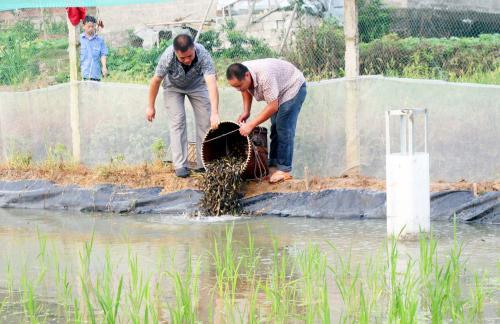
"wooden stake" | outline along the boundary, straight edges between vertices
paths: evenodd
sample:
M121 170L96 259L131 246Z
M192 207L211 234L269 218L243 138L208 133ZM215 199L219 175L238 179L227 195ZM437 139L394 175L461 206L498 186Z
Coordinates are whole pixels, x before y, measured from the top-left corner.
M215 0L211 0L206 10L204 18L201 23L196 35L194 41L197 42L200 35L202 31L204 25L207 20L210 9L211 8L214 1Z
M298 9L298 5L299 4L295 3L294 8L292 12L289 20L286 27L285 34L282 40L279 50L279 54L282 55L282 52L286 44L286 41L288 37L293 21L296 13Z
M474 197L478 197L478 187L477 183L473 183L472 186L472 190Z
M306 191L309 191L310 184L309 177L309 170L307 166L305 166L304 169L304 175L305 187Z

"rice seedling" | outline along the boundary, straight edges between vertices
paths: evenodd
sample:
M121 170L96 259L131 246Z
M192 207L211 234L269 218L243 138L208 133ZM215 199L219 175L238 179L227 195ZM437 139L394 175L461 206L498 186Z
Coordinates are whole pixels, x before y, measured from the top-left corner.
M469 275L461 256L463 245L459 243L455 231L452 245L446 254L438 254L438 244L433 236L421 236L415 247L420 254L415 258L402 253L396 239L388 240L380 253L358 261L358 255L339 251L329 242L335 253L334 262L327 259L328 253L319 245L310 243L302 247L285 247L272 237L272 251L259 247L249 227L248 241L243 244L235 242L234 224L226 227L221 239L214 237L207 265L204 255L193 257L189 251L180 269L173 255L170 259L170 265L165 265L162 254L156 260L158 267L154 269L141 268L142 260L130 247L126 256L126 273L116 273L117 264L108 247L102 260L95 257L94 236L84 244L79 254L78 274L72 274L72 268L64 265L56 250L50 253L48 237L38 233L39 249L35 263L37 267L52 265L41 278L38 273L28 276L28 264L20 275L18 295L13 265L7 260L7 285L10 292L0 303L0 313L4 316L20 310L26 322L36 323L45 321L53 316L53 306L47 302L45 287L56 288L58 319L74 323L160 323L236 322L255 323L265 322L282 323L296 322L313 323L347 322L366 323L380 322L397 323L412 323L424 321L435 323L450 322L480 322L489 305L486 274L479 272ZM202 264L206 274L213 270L213 276L200 280ZM340 314L340 318L331 318L333 311ZM328 286L331 275L335 287Z
M273 321L283 323L290 317L296 313L296 301L298 297L297 279L292 279L294 275L294 265L289 262L287 253L280 253L278 241L274 238L273 241L272 270L266 281L266 285L264 287L264 292L271 305L270 316L272 317Z
M105 254L104 267L102 274L97 277L95 285L95 295L104 317L103 322L110 324L116 323L118 318L118 312L120 305L120 301L122 293L123 281L123 276L119 277L117 290L114 290L113 273L110 254L108 249Z
M200 261L195 261L194 268L191 254L189 251L184 274L177 271L167 271L168 276L171 278L174 288L175 304L168 306L170 314L170 319L172 323L197 323L197 312L199 292L199 285L200 265Z
M147 323L149 319L149 308L148 301L150 293L149 289L150 281L149 276L146 278L143 273L139 268L139 264L137 254L133 255L129 248L128 262L129 264L129 281L127 298L128 306L128 319L135 324L140 324L142 318Z
M35 288L33 284L30 280L27 275L26 270L25 270L21 277L22 299L22 304L25 316L27 320L31 323L39 323L40 321L39 317L42 313L42 306L40 305L36 296Z

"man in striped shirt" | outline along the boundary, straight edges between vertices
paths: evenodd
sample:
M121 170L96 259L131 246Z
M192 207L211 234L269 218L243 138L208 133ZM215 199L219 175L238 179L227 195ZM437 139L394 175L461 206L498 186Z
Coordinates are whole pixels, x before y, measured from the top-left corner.
M226 71L226 76L229 84L241 92L243 101L243 113L239 116L240 132L243 136L248 136L254 128L270 118L271 124L269 164L272 171L270 182L274 183L291 179L294 139L298 115L306 95L306 83L302 72L289 62L283 60L268 58L231 64ZM258 101L265 101L268 105L253 119L248 121L251 111L251 107L253 98Z

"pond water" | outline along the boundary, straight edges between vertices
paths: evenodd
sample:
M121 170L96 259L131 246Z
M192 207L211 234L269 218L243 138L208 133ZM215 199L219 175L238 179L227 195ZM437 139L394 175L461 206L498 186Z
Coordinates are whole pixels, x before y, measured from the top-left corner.
M368 257L382 258L386 239L385 221L375 220L330 220L299 218L257 217L251 218L229 217L194 219L182 216L86 214L79 213L0 209L0 302L3 295L5 301L0 312L1 322L29 321L18 293L27 290L22 278L32 278L36 297L44 312L43 319L48 322L64 322L64 314L57 310L60 300L58 287L57 269L67 269L68 281L74 283L73 295L79 295L76 282L81 271L81 259L84 243L93 239L92 259L89 263L89 270L92 277L98 277L103 271L107 251L109 252L114 278L122 274L126 285L130 275L129 254L137 254L141 270L150 274L152 281L174 254L175 258L171 263L172 269L182 272L191 255L201 260L198 314L202 320L215 318L222 307L210 297L216 282L216 271L212 259L214 241L224 242L228 228L233 228L232 237L235 246L247 246L250 231L255 243L255 249L259 251L263 272L270 271L273 257L273 239L280 250L293 255L306 248L309 243L317 244L329 262L335 262L336 255L351 256L351 262L364 264ZM456 231L458 241L463 243L462 259L469 274L464 278L467 288L471 286L471 274L476 271L486 272L489 278L487 285L490 292L485 301L484 320L494 322L500 319L499 281L500 263L500 226L457 224ZM435 222L430 225L438 244L438 254L440 262L444 262L453 243L454 228L452 223ZM333 280L327 282L332 322L337 322L343 308L341 298ZM405 264L408 257L418 258L419 246L418 241L398 242L401 266ZM171 282L165 279L161 284L165 304L174 301ZM169 317L166 305L158 317L164 320ZM17 298L8 298L9 292L18 291ZM43 280L36 284L36 280L43 271Z

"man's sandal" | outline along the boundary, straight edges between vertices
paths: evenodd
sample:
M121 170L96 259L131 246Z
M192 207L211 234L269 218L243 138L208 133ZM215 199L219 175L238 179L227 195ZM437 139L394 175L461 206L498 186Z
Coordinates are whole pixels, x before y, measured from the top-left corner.
M274 184L288 180L290 180L294 178L289 174L291 173L280 171L275 171L277 172L273 173L269 180L269 183Z

